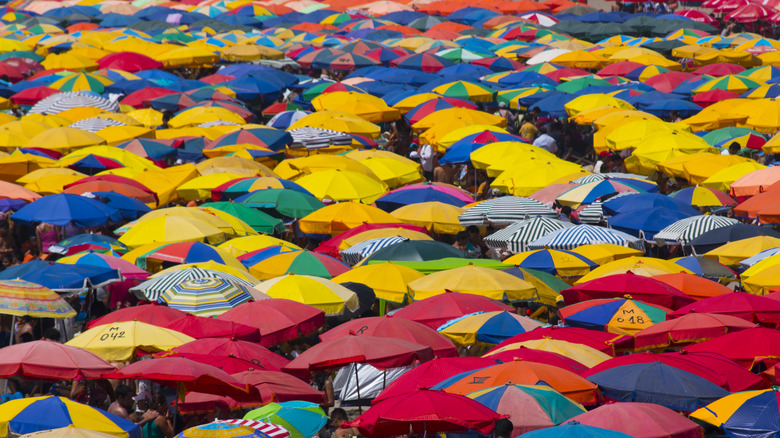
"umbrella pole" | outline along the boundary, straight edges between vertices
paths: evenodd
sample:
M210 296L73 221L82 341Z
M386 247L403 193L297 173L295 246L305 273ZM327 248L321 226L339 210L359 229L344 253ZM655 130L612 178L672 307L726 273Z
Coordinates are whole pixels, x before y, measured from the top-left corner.
M9 345L13 345L14 344L16 329L16 315L13 315L12 320L11 331L11 335L9 341Z
M383 389L387 388L386 387L386 370L383 370Z
M359 380L357 364L354 364L355 370L356 384L356 388L358 403L359 413L362 414L362 409L360 393Z

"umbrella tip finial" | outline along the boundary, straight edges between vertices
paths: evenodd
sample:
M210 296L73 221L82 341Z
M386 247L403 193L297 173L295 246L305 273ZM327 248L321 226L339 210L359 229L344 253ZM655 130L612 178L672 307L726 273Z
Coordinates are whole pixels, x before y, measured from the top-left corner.
M631 295L630 294L626 294L625 296L624 294L624 298L629 299L627 300L631 300L633 299Z

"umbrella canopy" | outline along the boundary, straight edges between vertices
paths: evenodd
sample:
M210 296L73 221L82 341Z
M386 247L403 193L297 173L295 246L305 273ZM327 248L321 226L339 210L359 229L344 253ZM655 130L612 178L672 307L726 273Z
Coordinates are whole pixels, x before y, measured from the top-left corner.
M775 343L776 336L776 330L761 327L758 327L731 333L686 347L684 351L697 352L711 352L720 354L749 369L758 363L765 361L772 363L776 362L780 356Z
M548 337L555 340L562 340L571 343L585 345L613 357L615 353L611 341L615 339L615 335L608 333L587 329L572 327L565 327L551 326L539 328L529 332L517 335L503 342L491 351L494 351L512 344L532 340L540 340Z
M18 280L0 280L0 313L18 316L28 316L38 318L55 318L62 319L76 316L76 311L57 293L43 286L26 281Z
M607 331L613 333L627 335L633 335L642 330L664 320L671 309L626 298L613 298L611 299L593 299L573 304L559 310L560 317L568 325L577 327Z
M288 274L265 281L256 286L257 290L269 297L273 298L291 300L320 309L327 315L335 316L348 311L356 311L359 305L357 295L352 291L337 283L323 278L305 275Z
M155 301L147 305L129 307L121 308L86 323L85 328L89 329L99 325L110 324L116 322L138 321L152 325L161 326L178 320L187 316L187 313L159 304Z
M82 227L91 227L104 225L121 220L121 215L118 210L107 206L99 201L81 196L68 194L59 194L44 197L29 204L12 215L12 220L29 223L38 223L43 222L61 226L72 224Z
M156 357L167 357L171 356L190 357L197 355L204 355L222 358L230 357L245 360L264 369L274 371L278 371L284 366L290 362L286 359L255 343L233 339L227 340L223 339L205 338L196 340L157 354Z
M513 308L502 303L482 296L445 291L445 293L436 295L410 304L400 309L393 314L393 318L403 318L418 322L435 329L448 321L473 313L483 311L487 312L496 311L515 311Z
M265 297L240 283L218 278L201 278L188 280L173 286L163 292L159 300L173 308L197 315L206 316L216 316L224 312L252 299L259 300Z
M718 337L728 333L756 327L754 324L737 317L726 315L690 313L671 320L659 322L636 333L632 341L634 350L667 348L672 345L682 346Z
M69 341L66 345L82 348L93 353L107 361L128 361L135 357L135 353L138 349L148 352L164 351L195 339L181 333L136 321L119 322L97 326L85 331L78 336Z
M768 436L777 433L780 429L780 424L772 420L774 416L774 410L778 408L778 389L774 386L772 389L749 391L728 395L699 409L691 414L691 418L722 428L727 434L735 436L746 437Z
M701 313L727 315L738 317L750 322L774 327L780 324L780 307L778 302L769 298L743 293L730 293L700 300L679 309L669 315L670 319L693 313Z
M641 300L647 303L662 306L675 310L696 301L668 284L649 278L629 273L612 275L595 279L581 283L563 291L562 294L568 305L591 299L621 297L628 295L635 299Z
M692 421L672 410L656 404L633 402L631 403L617 403L604 405L593 410L570 419L568 424L578 423L620 432L639 438L659 438L663 437L678 438L691 438L700 437L703 433L701 427Z
M140 427L131 422L111 413L76 402L63 397L46 396L12 400L5 403L0 411L0 427L15 434L25 434L68 427L77 427L95 431L121 438L142 438L142 433Z
M574 277L578 278L586 274L598 265L594 262L579 254L568 251L544 250L537 250L520 253L506 259L504 263L544 272L564 278Z
M323 311L314 307L291 300L274 298L266 300L245 303L218 316L217 319L236 322L258 328L261 333L261 345L268 347L287 341L295 339L302 335L308 334L321 326L325 323L325 316ZM265 318L257 318L257 314L262 314Z
M261 408L250 411L244 417L245 420L257 420L280 426L289 431L291 438L308 438L312 437L327 423L328 417L317 404L308 402L296 401L276 403L270 403Z
M337 283L343 283L347 282L360 283L372 288L376 296L381 299L396 303L406 303L408 296L408 291L407 286L410 282L424 277L424 274L411 268L390 262L362 266L343 273L332 279Z
M551 438L555 437L568 438L627 438L631 436L621 432L590 426L574 422L525 433L524 436L530 438Z
M437 331L460 346L483 345L498 344L517 334L526 332L542 326L543 324L530 318L505 311L499 312L480 312L452 320L439 327Z
M539 352L545 352L558 354L575 362L580 365L579 370L571 370L578 374L582 372L582 367L590 367L595 366L609 359L610 356L587 345L549 338L545 338L516 342L503 341L500 346L492 350L483 357L500 359L500 357L511 357L514 352L532 349ZM534 362L549 363L538 360ZM516 357L522 358L522 353ZM563 369L570 369L568 366Z
M271 436L257 429L247 426L224 422L215 422L213 423L203 424L187 429L176 435L176 438L191 438L203 436L217 436L251 438L268 438Z
M44 339L10 346L3 349L3 354L0 360L0 374L5 378L18 375L26 378L51 380L74 379L80 376L84 378L93 378L115 370L113 366L91 352Z

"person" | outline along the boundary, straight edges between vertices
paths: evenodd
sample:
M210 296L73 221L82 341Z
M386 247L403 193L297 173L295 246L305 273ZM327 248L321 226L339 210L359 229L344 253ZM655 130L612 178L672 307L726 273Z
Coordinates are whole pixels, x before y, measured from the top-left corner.
M318 372L316 373L312 373L312 381L311 386L317 390L322 391L324 396L323 401L320 405L323 411L327 414L330 408L334 406L335 402L333 384L327 372Z
M433 148L429 143L425 143L419 147L419 155L421 166L423 170L423 175L427 181L433 181L434 157L435 154Z
M158 393L153 396L149 402L149 408L144 415L143 420L138 423L141 427L143 434L143 438L173 438L174 432L171 420L171 414L168 408L168 401L162 394Z
M449 184L452 184L454 180L454 170L451 164L441 164L440 161L433 171L433 182L437 182Z
M332 411L330 418L330 421L336 429L334 435L335 438L347 438L353 436L359 436L360 434L356 428L352 427L341 427L349 421L347 414L345 410L341 408L337 408Z
M133 397L134 391L127 385L119 384L115 390L116 400L108 407L108 412L116 415L126 420L130 420L130 412L132 412L134 402Z
M728 148L723 150L721 153L723 155L738 155L741 149L741 145L737 142L735 141L730 144Z
M49 247L60 241L58 231L54 225L47 223L40 223L36 228L36 241L39 254L49 254Z
M17 321L17 329L15 335L16 344L30 342L34 341L34 329L35 321L28 316L21 316Z
M60 331L55 328L49 328L44 331L43 335L43 339L44 339L56 342L61 342L61 338L62 338Z
M475 225L471 225L466 228L468 235L468 245L469 247L467 253L468 257L473 258L481 258L488 253L489 247L485 243L483 239L480 234L479 228Z
M547 134L547 128L543 127L539 129L539 135L533 143L532 145L548 151L553 154L557 154L558 150L557 144L554 138Z
M532 114L528 114L524 119L519 131L519 135L524 138L530 140L534 139L538 130L535 124L536 122L536 117Z
M507 127L511 128L515 126L517 117L510 111L506 107L506 102L500 102L498 111L495 112L494 115L504 118L507 122Z
M511 438L514 427L513 423L509 419L505 418L497 419L494 428L493 438Z
M461 231L456 234L455 241L452 246L457 249L464 252L464 253L468 251L468 247L469 243L468 240L469 236L467 231Z
M572 211L571 207L567 206L562 206L558 214L558 220L562 221L563 222L572 222L571 218L572 212Z

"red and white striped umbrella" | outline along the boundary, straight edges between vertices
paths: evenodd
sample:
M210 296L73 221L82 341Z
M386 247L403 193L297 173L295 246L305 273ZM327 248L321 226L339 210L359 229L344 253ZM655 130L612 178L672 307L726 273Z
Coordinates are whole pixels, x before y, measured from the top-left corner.
M290 434L288 430L281 426L260 421L243 419L229 419L227 420L218 420L218 421L241 425L250 427L268 435L272 438L289 438Z

